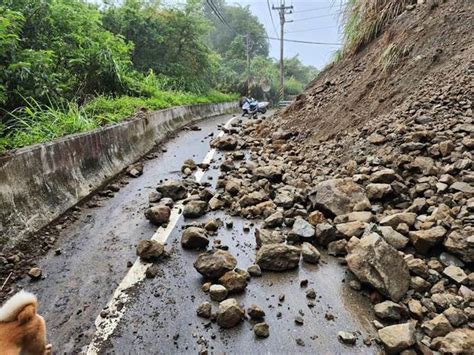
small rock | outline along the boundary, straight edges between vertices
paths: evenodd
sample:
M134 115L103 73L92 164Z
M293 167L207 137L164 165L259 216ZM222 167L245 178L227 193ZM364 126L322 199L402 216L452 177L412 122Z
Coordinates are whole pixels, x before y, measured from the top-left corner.
M313 226L308 222L301 218L296 218L296 219L289 234L293 237L299 238L302 240L307 240L313 238L315 234L315 230Z
M235 299L231 298L223 301L219 305L219 309L217 315L217 324L223 328L231 328L237 325L244 318L245 312L244 310L238 303Z
M310 299L316 299L316 294L315 290L311 288L306 291L306 297Z
M181 200L187 197L187 191L184 185L181 181L174 180L170 180L161 184L157 189L157 191L161 193L164 197L168 197L175 201Z
M262 338L267 338L269 335L269 327L267 323L263 322L262 323L258 323L254 325L254 332L257 337Z
M300 316L296 316L294 321L296 321L294 322L298 325L303 325L304 323L304 319Z
M216 279L222 276L227 272L232 270L236 267L237 263L236 259L229 252L222 250L218 250L214 251L211 251L200 254L194 264L195 269L202 275L211 279Z
M446 336L437 338L433 340L433 346L437 349L443 354L472 354L472 349L474 349L474 330L466 328L457 329L447 334Z
M253 277L258 277L262 275L262 272L259 265L254 264L254 265L249 266L247 269L248 273Z
M233 270L226 272L224 275L219 278L219 283L223 285L228 291L230 293L236 293L243 292L247 286L247 282L245 277Z
M300 255L300 249L289 245L283 244L266 244L261 247L257 253L256 259L256 263L264 270L279 271L283 271L292 269L297 267L299 263Z
M41 269L37 267L33 267L28 271L28 275L32 280L36 280L40 279L42 275L42 271Z
M262 319L265 315L265 313L262 308L261 308L257 305L253 304L247 309L247 313L250 317L250 318L255 320Z
M207 231L211 232L215 232L219 229L220 225L220 222L216 219L212 219L207 222L204 227Z
M460 284L464 283L467 279L467 276L463 270L459 267L452 265L450 265L443 270L443 274L444 274L454 281Z
M164 252L164 245L156 241L152 240L143 240L138 243L136 251L137 256L139 256L142 260L149 261L160 257Z
M168 206L160 205L158 206L154 206L146 210L145 215L146 218L153 224L157 226L160 226L166 223L168 223L170 217L171 211L171 210Z
M222 301L226 298L228 294L228 290L223 286L221 285L215 284L210 286L209 291L210 298L215 301Z
M145 273L145 277L150 279L153 278L154 278L159 274L160 270L158 265L153 264L146 269Z
M301 247L301 250L302 258L305 262L314 264L318 263L318 262L320 258L320 254L316 247L309 243L308 242L304 242Z
M209 240L207 236L206 232L203 228L195 227L189 227L184 230L181 239L181 244L183 248L188 249L201 249L206 248L209 243Z
M343 331L339 331L338 334L338 338L342 343L352 345L356 343L357 337L354 333L347 332Z
M447 334L453 330L453 328L444 314L441 314L430 320L423 323L422 326L423 331L430 337L433 338L443 336Z
M391 301L384 301L384 302L376 304L374 307L374 309L376 316L382 319L391 320L400 320L405 311L404 307L403 307L398 304Z
M206 213L207 205L208 205L206 201L197 200L193 200L188 202L184 205L183 214L184 218L197 218L204 215Z
M198 307L197 311L197 315L200 317L208 319L211 317L212 309L212 305L208 302L204 302Z

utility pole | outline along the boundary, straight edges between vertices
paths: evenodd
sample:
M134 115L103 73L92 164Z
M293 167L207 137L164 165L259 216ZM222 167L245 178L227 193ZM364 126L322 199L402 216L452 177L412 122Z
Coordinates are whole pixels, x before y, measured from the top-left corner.
M280 22L280 101L284 100L284 42L284 27L285 23L293 22L286 20L285 15L293 13L293 6L285 6L285 0L280 0L280 6L276 7L272 5L272 10L278 10L279 14Z
M246 43L247 69L247 97L250 97L250 41L249 34L247 34L246 37Z

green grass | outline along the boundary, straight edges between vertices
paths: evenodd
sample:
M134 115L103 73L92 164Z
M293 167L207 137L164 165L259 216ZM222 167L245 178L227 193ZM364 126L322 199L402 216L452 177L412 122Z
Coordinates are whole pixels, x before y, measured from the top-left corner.
M212 91L205 95L200 95L180 92L156 91L152 97L135 97L125 96L114 98L98 97L81 107L74 103L59 105L52 104L44 106L33 100L28 100L25 107L20 108L8 114L14 123L8 128L0 124L0 154L6 151L38 143L48 142L56 138L75 133L91 131L96 128L121 121L132 116L142 108L150 111L191 104L226 102L236 100L239 96L223 94L216 91Z

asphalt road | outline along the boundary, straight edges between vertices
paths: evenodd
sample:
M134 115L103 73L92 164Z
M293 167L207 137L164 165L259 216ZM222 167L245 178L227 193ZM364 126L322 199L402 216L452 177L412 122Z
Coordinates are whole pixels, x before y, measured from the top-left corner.
M148 195L164 179L180 178L180 169L183 161L190 158L200 163L209 153L210 132L219 133L217 125L226 123L232 116L227 115L199 122L200 131L184 130L161 147L164 151L145 162L144 174L140 178L132 179L113 196L101 202L102 206L93 208L84 207L78 220L61 231L57 246L62 252L57 256L54 249L39 262L45 277L37 282L21 281L24 287L37 294L40 304L40 311L47 323L49 339L56 354L69 353L113 354L195 354L205 349L214 354L275 354L296 353L331 354L371 354L379 352L377 347L364 345L362 340L372 333L370 308L365 299L347 286L345 268L339 264L337 259L324 255L318 267L303 264L295 271L280 273L264 273L263 277L251 279L245 293L236 297L246 307L254 303L264 308L270 329L270 337L262 340L254 338L251 322L245 321L235 328L224 330L209 321L196 316L196 309L201 302L210 300L208 295L201 291L202 279L192 266L199 252L184 251L179 244L182 226L191 221L177 218L176 225L165 237L170 256L159 263L159 274L153 279L138 280L126 290L126 300L119 303L120 318L110 317L113 324L110 333L98 341L95 323L104 308L111 300L126 276L143 267L136 259L135 248L139 240L152 238L157 230L145 220L143 213L148 205ZM220 239L238 259L238 267L245 268L253 263L255 256L254 230L242 232L243 221L235 217L233 229L221 228L215 239ZM360 331L356 346L348 346L338 342L337 333L341 331ZM307 288L314 288L317 294L316 305L309 309L305 292ZM211 169L202 177L202 181L216 182L218 169ZM203 221L213 217L228 218L221 211L203 216ZM293 321L297 315L304 317L304 325L298 325ZM300 280L309 280L309 285L305 288L300 287ZM286 295L283 303L278 300L280 294ZM296 339L302 339L304 346L298 345ZM222 157L218 152L214 158L218 159Z

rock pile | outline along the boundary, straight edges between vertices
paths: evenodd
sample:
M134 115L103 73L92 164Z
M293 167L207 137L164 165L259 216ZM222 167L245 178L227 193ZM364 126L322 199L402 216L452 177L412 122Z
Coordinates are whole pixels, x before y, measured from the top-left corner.
M460 349L469 348L474 316L472 307L474 275L469 268L474 259L474 231L472 214L474 210L474 182L472 149L474 145L471 100L465 88L470 85L459 86L448 83L438 91L408 103L400 110L349 134L343 139L326 141L316 145L296 132L279 132L274 123L276 133L262 137L262 123L257 121L247 122L234 135L240 146L248 148L248 159L221 170L214 196L228 213L250 219L261 218L264 222L255 234L257 248L255 261L261 270L282 271L298 267L301 254L305 262L319 262L318 246L327 247L330 254L345 257L349 269L366 286L361 290L379 302L374 305L380 341L388 352L399 352L410 348L438 350L454 346ZM340 334L341 341L352 343L350 334ZM233 150L227 144L224 149Z
M236 269L237 259L214 243L215 248L199 255L194 265L197 271L213 283L209 290L211 299L221 301L216 321L223 327L234 327L244 317L245 311L234 299L225 299L230 294L244 291L250 276L260 276L263 271L284 271L298 267L301 262L318 263L320 256L318 248L327 248L329 254L345 258L348 268L359 281L349 283L374 301L378 339L389 353L412 349L425 353L437 351L461 352L471 348L474 322L473 294L474 276L470 269L474 259L474 177L473 170L474 126L472 116L472 81L459 83L447 82L441 86L427 85L425 90L411 97L392 113L335 139L314 143L304 132L280 131L278 120L268 121L252 120L236 124L225 135L214 140L211 146L226 151L214 192L204 184L194 184L188 181L164 183L157 189L159 193L174 200L186 198L184 215L192 218L223 208L229 215L264 221L255 230L255 264L245 270ZM208 233L217 231L219 225L210 220L203 228L194 227L184 230L182 244L185 248L205 248L208 244ZM352 333L340 332L339 339L348 345L357 340ZM254 327L255 335L264 337L268 332L268 324L259 324ZM193 172L194 165L188 161L183 168ZM198 314L208 314L207 305L198 309Z

